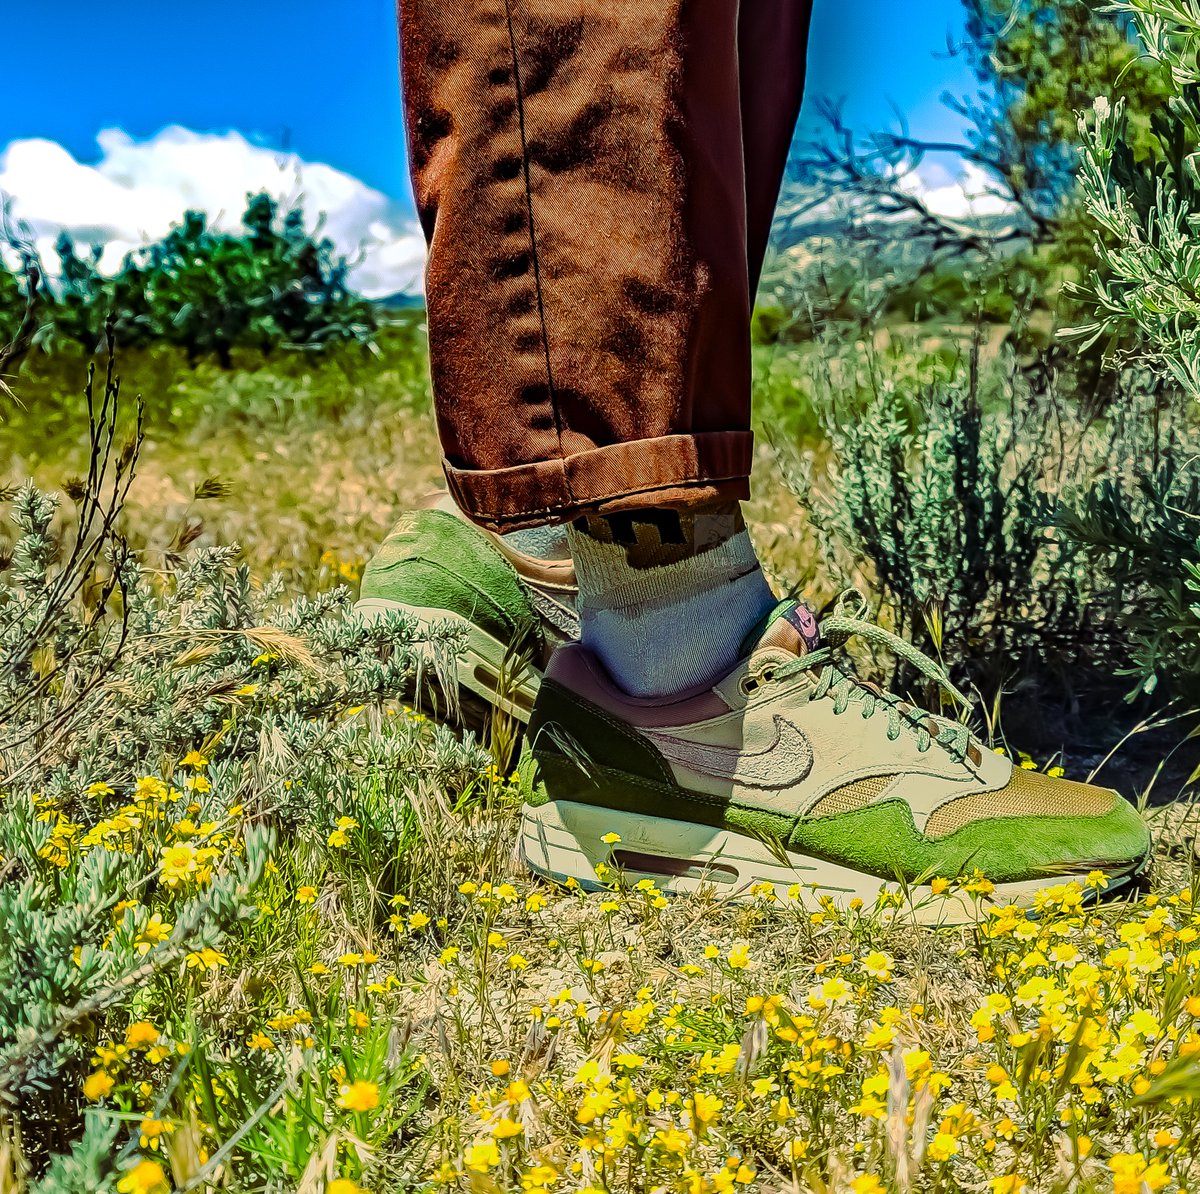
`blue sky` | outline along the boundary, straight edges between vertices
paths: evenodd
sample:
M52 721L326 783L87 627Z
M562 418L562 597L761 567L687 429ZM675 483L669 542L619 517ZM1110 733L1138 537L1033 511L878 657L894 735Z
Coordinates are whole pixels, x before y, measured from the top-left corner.
M354 284L369 295L420 289L425 248L414 220L406 170L393 0L108 0L3 0L7 54L0 117L0 192L53 268L55 237L65 228L80 242L103 247L101 269L117 268L125 252L162 235L190 207L205 211L216 227L237 229L247 193L267 189L285 203L300 202L342 251L356 260ZM957 120L939 101L943 91L969 92L974 84L960 61L945 57L947 34L961 27L960 0L817 0L810 60L810 98L845 99L848 116L866 130L889 124L894 102L918 133L945 140L958 133ZM945 206L962 207L964 190L944 163L923 167L918 185ZM810 101L801 129L817 131L817 105Z
M96 132L116 126L140 140L173 123L198 131L236 129L271 146L292 149L306 160L328 162L393 197L408 202L401 124L394 7L391 0L198 0L178 3L156 0L6 0L5 102L0 107L0 148L16 138L43 137L58 142L82 162L97 158ZM866 123L887 122L891 99L926 133L953 131L956 123L937 101L943 88L964 89L972 82L958 63L933 58L951 28L960 24L960 0L817 0L809 92L849 98L848 110Z

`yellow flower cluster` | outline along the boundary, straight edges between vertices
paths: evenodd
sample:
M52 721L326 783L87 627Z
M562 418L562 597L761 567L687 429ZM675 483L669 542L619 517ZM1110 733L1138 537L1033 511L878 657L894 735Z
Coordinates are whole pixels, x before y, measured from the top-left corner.
M760 960L758 939L697 943L701 962L683 962L615 1004L594 984L602 967L594 957L578 956L579 982L541 999L528 1014L553 1040L554 1067L497 1058L469 1103L473 1121L458 1149L441 1157L433 1178L468 1189L503 1188L542 1194L639 1188L702 1193L809 1185L854 1192L891 1190L900 1170L906 1187L924 1171L933 1186L1017 1193L1043 1184L1061 1189L1083 1186L1129 1194L1195 1185L1191 1147L1193 1072L1200 1059L1200 918L1189 889L1114 911L1093 906L1104 879L1096 875L1045 892L1031 910L980 905L980 924L964 951L991 979L963 1005L944 991L938 1007L900 995L902 969L895 952L871 943L867 924L831 907L809 919L829 944L810 965L811 982L779 991L758 984L772 968ZM522 904L516 887L469 882L459 889L494 912ZM635 886L599 900L639 917L641 894ZM986 894L986 885L975 878L944 888Z
M211 784L199 771L207 762L193 750L180 763L196 769L178 788L153 775L137 779L131 800L87 826L68 815L62 799L34 794L35 821L49 825L47 836L38 849L38 856L55 868L64 869L96 850L132 856L147 850L157 855L160 877L168 888L207 884L212 878L215 868L237 844L229 829L229 819L194 821L201 809L195 798L211 791ZM91 784L83 795L98 800L115 795L111 784L99 782Z

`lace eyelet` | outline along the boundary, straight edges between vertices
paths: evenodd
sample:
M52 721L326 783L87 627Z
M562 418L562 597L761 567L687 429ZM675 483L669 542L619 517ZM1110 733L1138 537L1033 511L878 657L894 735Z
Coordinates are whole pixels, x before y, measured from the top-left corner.
M749 673L741 678L738 684L739 691L745 696L749 697L754 692L765 684L773 682L775 675L775 669L770 666L757 673Z

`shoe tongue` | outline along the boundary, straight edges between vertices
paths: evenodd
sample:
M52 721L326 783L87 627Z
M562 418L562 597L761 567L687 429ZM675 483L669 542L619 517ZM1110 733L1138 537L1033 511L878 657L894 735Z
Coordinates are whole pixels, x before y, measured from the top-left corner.
M782 649L801 656L817 649L821 644L821 635L816 616L804 603L792 598L781 602L766 614L747 635L743 641L739 653L741 658L745 658L754 651L769 647Z

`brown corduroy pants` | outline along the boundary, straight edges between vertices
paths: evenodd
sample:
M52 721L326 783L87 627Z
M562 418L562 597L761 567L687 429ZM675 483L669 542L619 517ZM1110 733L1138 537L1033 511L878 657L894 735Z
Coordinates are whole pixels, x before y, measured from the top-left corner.
M427 240L426 294L434 398L447 478L458 504L475 521L500 531L575 517L747 497L750 466L750 312L803 89L810 0L399 0L402 66L411 168L418 212Z

